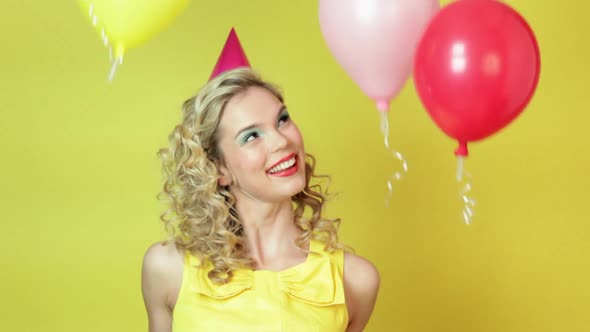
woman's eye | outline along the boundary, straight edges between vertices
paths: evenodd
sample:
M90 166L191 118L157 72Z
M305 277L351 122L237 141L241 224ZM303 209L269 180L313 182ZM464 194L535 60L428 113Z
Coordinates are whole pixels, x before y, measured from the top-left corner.
M257 132L252 132L244 136L242 142L245 143L246 143L253 140L259 136Z
M289 121L290 119L290 118L289 114L285 112L279 117L278 124L281 125Z

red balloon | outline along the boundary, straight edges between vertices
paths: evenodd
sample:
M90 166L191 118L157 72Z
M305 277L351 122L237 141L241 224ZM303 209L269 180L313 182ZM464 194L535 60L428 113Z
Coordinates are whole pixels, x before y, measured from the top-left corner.
M531 99L538 83L540 70L540 57L538 45L533 32L524 19L513 8L494 0L460 0L441 9L428 26L417 48L414 70L414 82L420 98L434 122L449 136L459 141L459 148L455 153L462 156L467 156L467 142L480 140L499 131L519 115Z

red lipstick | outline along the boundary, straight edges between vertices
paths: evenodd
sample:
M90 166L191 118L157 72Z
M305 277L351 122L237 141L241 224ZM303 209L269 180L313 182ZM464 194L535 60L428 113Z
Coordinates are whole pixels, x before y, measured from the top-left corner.
M296 154L294 153L292 153L283 158L278 161L266 170L266 172L267 172L274 167L286 161L292 159L290 158L296 157Z
M285 177L290 176L296 173L297 173L299 168L297 155L294 152L286 157L280 160L267 170L267 174L271 176L281 177ZM286 169L271 173L269 173L270 170L281 163L289 160L293 158L295 158L295 161L293 165Z

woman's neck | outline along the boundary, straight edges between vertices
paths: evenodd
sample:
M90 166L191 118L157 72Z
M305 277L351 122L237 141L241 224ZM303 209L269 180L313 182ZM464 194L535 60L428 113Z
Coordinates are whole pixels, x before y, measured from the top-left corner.
M237 201L236 208L245 233L248 253L255 263L257 268L268 269L281 269L283 264L289 265L291 263L305 257L305 253L295 245L295 240L303 231L295 225L293 209L290 200L277 203L268 203L246 199Z

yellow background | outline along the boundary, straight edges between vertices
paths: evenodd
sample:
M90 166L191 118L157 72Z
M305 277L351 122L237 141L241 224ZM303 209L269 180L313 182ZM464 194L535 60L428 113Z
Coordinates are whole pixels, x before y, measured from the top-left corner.
M318 25L317 1L193 1L186 11L167 29L141 47L130 50L112 85L105 82L109 67L107 52L75 1L6 1L0 7L0 76L0 196L2 227L0 285L0 322L3 331L147 331L140 289L140 265L145 248L163 236L158 218L163 206L154 198L159 189L160 171L156 152L180 117L180 103L206 81L231 25L235 26L253 65L267 78L283 86L290 110L305 136L307 150L317 156L320 171L333 175L333 190L342 193L328 208L329 217L342 216L342 239L376 264L383 279L377 307L366 331L483 331L590 331L590 245L588 201L590 129L590 95L587 91L590 53L587 17L590 7L587 1L554 1L514 0L508 2L525 16L539 37L543 68L539 88L529 108L506 130L472 147L467 167L474 176L474 196L478 202L472 226L462 223L455 179L454 143L440 132L428 118L410 83L393 103L390 115L393 143L409 160L409 175L397 185L390 209L384 206L386 179L398 165L383 148L377 111L333 59L322 38Z

